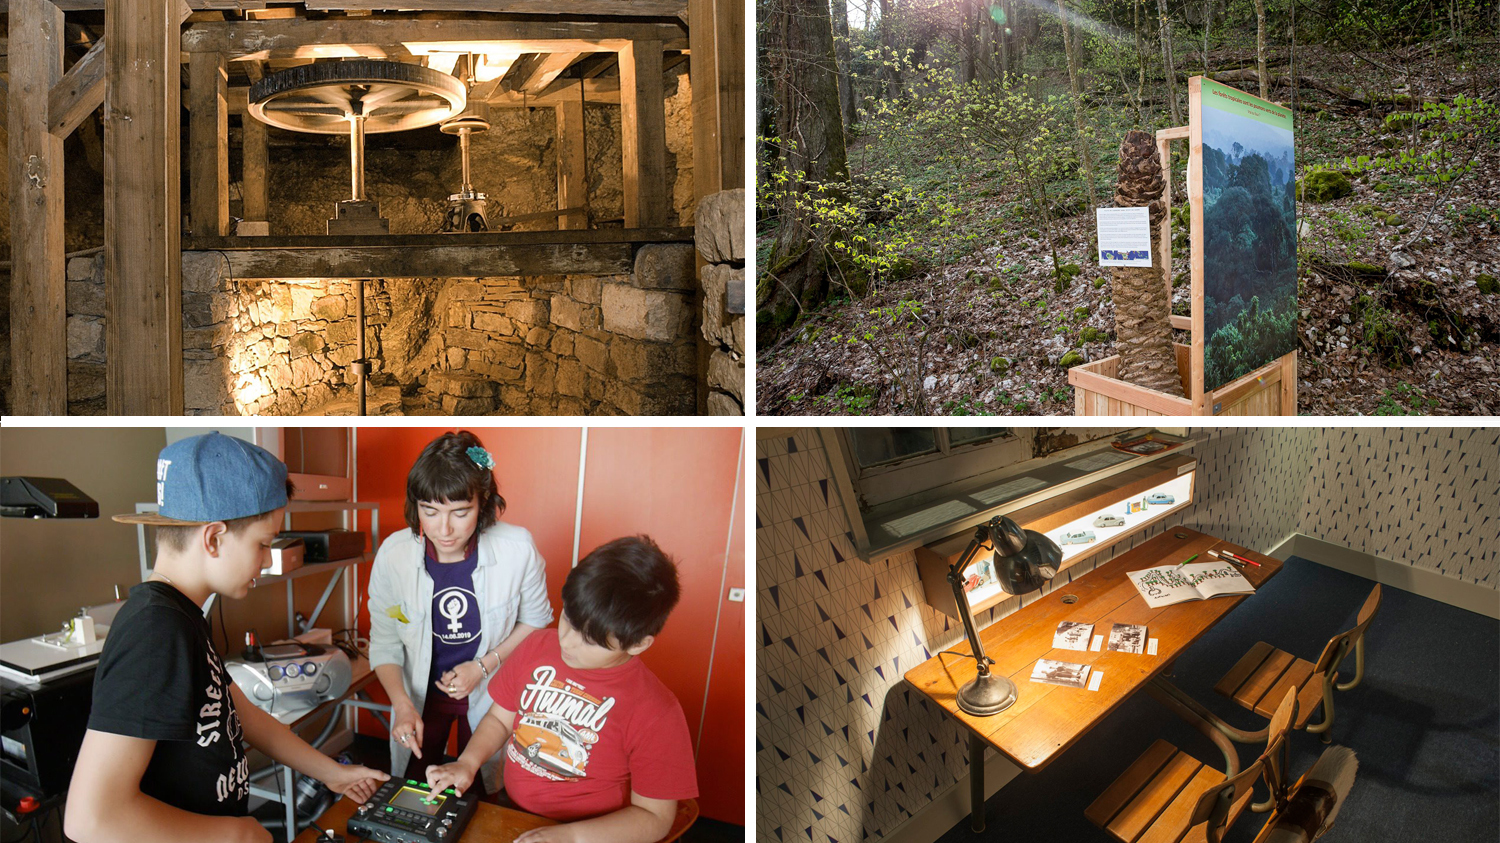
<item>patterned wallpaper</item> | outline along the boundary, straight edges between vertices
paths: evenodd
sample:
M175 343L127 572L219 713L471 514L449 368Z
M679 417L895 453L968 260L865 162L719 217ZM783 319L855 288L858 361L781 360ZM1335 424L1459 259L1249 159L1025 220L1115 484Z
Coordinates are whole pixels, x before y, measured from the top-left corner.
M884 836L966 774L967 757L961 732L901 680L904 671L963 638L960 625L925 605L913 553L866 561L858 558L820 439L811 429L798 429L757 441L757 791L759 840L845 843ZM1495 533L1496 518L1457 511L1474 495L1486 494L1491 509L1498 496L1495 468L1477 470L1461 463L1462 452L1484 447L1495 453L1495 439L1452 431L1331 431L1303 428L1193 430L1203 441L1192 450L1200 461L1195 505L1113 551L1119 553L1174 524L1184 524L1258 550L1269 550L1297 530L1354 546L1366 495L1379 503L1380 490L1407 488L1426 498L1419 510L1402 516L1363 541L1370 552L1405 553L1436 530L1414 528L1431 520L1459 525L1463 538L1427 550L1419 564L1446 555L1477 581L1494 582L1494 558L1479 575L1478 553L1460 554L1456 548L1479 549L1479 535ZM1005 601L976 619L981 627L1006 616L1040 594ZM1106 552L1065 571L1051 585L1057 588L1112 557Z
M1500 428L1360 428L1324 430L1319 440L1299 519L1299 532L1366 553L1439 572L1464 581L1500 588L1500 553L1496 541L1500 527Z

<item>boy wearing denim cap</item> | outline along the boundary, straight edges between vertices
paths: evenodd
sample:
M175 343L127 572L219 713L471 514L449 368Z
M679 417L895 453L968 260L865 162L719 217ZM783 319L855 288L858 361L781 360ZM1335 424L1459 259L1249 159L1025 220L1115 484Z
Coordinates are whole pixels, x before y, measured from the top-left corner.
M201 607L213 593L243 599L267 561L268 545L277 534L291 490L285 465L262 448L215 432L178 441L161 450L157 463L157 514L117 515L115 521L156 526L157 559L151 578L133 588L110 629L96 673L92 711L68 795L64 833L79 843L114 841L224 841L270 843L271 835L248 814L249 770L242 742L358 801L365 801L388 775L365 767L339 765L250 702L232 681L213 645Z

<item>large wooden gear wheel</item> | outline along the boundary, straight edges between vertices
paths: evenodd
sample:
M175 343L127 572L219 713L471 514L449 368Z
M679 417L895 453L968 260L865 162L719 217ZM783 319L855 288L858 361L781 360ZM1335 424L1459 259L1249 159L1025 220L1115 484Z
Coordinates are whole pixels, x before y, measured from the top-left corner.
M297 132L348 135L352 117L362 117L362 133L380 133L415 129L437 124L463 111L466 103L466 87L455 77L427 67L399 62L365 59L315 63L292 68L267 76L253 84L249 92L249 111L254 118L273 126Z

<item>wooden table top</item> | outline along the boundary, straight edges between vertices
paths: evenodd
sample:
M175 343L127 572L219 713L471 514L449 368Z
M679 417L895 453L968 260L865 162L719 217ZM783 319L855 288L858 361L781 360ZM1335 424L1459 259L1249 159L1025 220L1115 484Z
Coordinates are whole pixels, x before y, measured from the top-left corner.
M1214 561L1205 551L1221 547L1261 563L1261 568L1250 566L1240 571L1257 589L1282 569L1280 561L1187 528L1173 527L980 631L980 638L996 674L1009 677L1017 685L1018 701L1001 713L979 718L957 709L956 690L977 675L974 659L939 654L907 672L904 679L1025 770L1041 769L1170 664L1181 652L1243 600L1255 595L1226 596L1149 609L1126 573L1181 562L1197 552L1196 562ZM1148 637L1158 639L1158 655L1054 649L1051 644L1059 621L1094 622L1094 634L1107 636L1112 622L1148 625ZM1089 665L1104 675L1098 692L1032 682L1029 677L1039 657ZM966 638L950 649L968 653ZM1076 595L1076 604L1063 604L1064 595Z
M510 843L520 834L531 829L557 824L555 821L520 811L480 801L473 817L459 839L466 843ZM346 823L359 804L348 798L341 798L318 819L318 824L324 828L347 836ZM315 828L308 828L296 837L294 843L316 843L319 833Z

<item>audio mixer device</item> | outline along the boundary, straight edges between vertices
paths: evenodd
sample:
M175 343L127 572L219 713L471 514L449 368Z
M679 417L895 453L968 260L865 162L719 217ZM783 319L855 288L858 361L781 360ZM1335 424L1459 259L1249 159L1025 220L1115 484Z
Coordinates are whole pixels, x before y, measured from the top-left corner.
M458 840L477 808L477 795L457 796L452 787L434 794L426 783L412 780L393 779L382 784L369 801L359 806L348 821L346 829L349 835L383 843L448 843Z
M312 707L345 694L352 680L352 666L348 656L339 649L295 642L247 649L245 660L227 661L226 666L235 682L253 703L274 715Z

